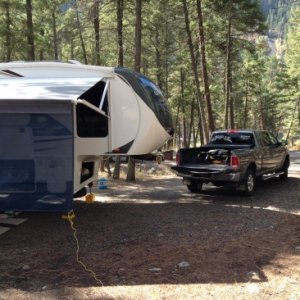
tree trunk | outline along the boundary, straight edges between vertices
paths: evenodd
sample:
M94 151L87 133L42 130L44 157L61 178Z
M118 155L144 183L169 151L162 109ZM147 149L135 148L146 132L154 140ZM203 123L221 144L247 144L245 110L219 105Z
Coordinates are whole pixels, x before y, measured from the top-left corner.
M231 92L232 82L231 61L232 40L231 35L232 24L231 23L232 19L231 10L231 6L229 9L229 13L227 31L227 35L226 56L226 67L225 88L225 107L224 124L224 128L229 128L229 108L231 107L232 99ZM231 117L230 120L231 125L232 125L233 121ZM235 126L231 126L232 129Z
M27 24L27 35L28 47L28 51L27 56L29 61L35 61L35 53L34 38L34 34L32 16L32 1L30 0L26 0L26 6Z
M180 69L180 81L181 99L181 109L182 113L183 131L183 140L184 148L186 148L188 147L187 143L187 139L186 118L185 112L184 95L184 91L185 77L182 69Z
M161 60L160 45L159 32L158 28L156 28L155 37L155 49L156 67L157 71L156 72L157 83L160 88L162 88L162 82L161 65Z
M115 159L114 168L113 175L113 179L119 179L120 177L120 165L121 161L120 156L116 156Z
M202 9L201 0L197 0L198 25L199 34L199 38L201 61L201 67L204 86L204 96L206 104L208 117L208 128L210 132L214 131L215 129L214 119L213 114L211 103L210 93L209 86L209 80L208 76L206 60L205 39L203 23Z
M54 7L52 11L52 22L53 38L54 54L54 58L57 62L58 58L58 45L57 34L56 17L56 7Z
M200 85L195 56L190 27L190 23L188 9L186 0L182 0L183 7L185 16L185 20L187 35L187 40L190 52L192 67L194 75L196 87L196 95L198 103L200 113L201 121L201 130L204 142L205 143L207 142L208 138L208 131L206 119L205 115L205 111L201 95L200 89Z
M173 145L174 145L173 147L174 149L176 145L178 149L179 147L180 149L180 135L181 135L179 118L180 106L180 101L178 101L176 113L175 124L175 131L173 141ZM176 136L178 139L177 143L176 141Z
M265 129L264 118L264 108L263 99L261 95L262 95L262 93L261 84L260 87L259 101L260 105L260 129L263 130Z
M99 9L99 5L100 7L99 1L95 1L93 7L92 6L93 13L92 11L93 18L93 22L95 38L95 51L96 61L96 65L100 65L100 28Z
M123 67L123 59L124 55L123 42L123 20L124 8L124 4L123 0L117 0L117 30L118 50L118 66ZM120 156L116 156L116 158L114 166L113 179L119 179L120 177L120 165L121 161Z
M189 132L187 144L188 144L188 147L192 146L191 145L192 129L193 131L194 125L194 119L195 103L195 99L193 96L191 107L191 111L190 116L191 114L190 121Z
M141 66L141 43L142 23L142 0L136 0L135 13L136 13L135 32L135 71L140 72Z
M10 8L9 1L5 1L3 4L5 10L5 14L6 18L5 23L6 30L5 32L6 50L6 56L5 60L7 61L11 61L11 54L12 50L11 39L11 25Z
M105 162L105 167L107 168L108 176L109 177L111 177L110 160L110 157L106 157Z
M136 13L135 34L135 71L140 72L141 66L141 39L142 23L141 25L142 19L142 1L140 0L136 0L136 5L135 9ZM128 168L126 181L135 181L135 161L133 157L129 156L128 159Z
M133 157L129 156L128 159L128 169L127 173L126 182L135 181L135 161Z
M234 109L235 106L234 99L232 96L232 73L231 71L230 82L230 91L229 104L230 120L230 126L231 128L235 128L235 124Z
M243 128L247 129L245 128L247 128L248 118L248 78L246 81L246 89L245 100L244 115L244 119Z
M77 0L75 2L75 8L76 16L77 26L79 33L80 41L83 54L84 63L87 64L88 64L86 51L84 41L83 39L82 28L79 16L79 12L77 2Z
M117 0L117 31L118 49L118 66L123 67L124 63L124 59L123 40L123 20L124 8L124 4L123 0Z
M101 156L100 161L100 171L103 172L105 171L105 157L103 156Z

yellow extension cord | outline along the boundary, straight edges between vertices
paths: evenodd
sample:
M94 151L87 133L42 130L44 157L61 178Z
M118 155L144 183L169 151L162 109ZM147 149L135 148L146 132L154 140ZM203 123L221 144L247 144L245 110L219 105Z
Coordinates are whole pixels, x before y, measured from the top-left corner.
M67 215L63 215L62 218L68 220L70 224L71 228L73 232L73 236L76 242L76 261L83 267L86 272L90 273L98 284L99 284L105 289L103 282L98 278L97 279L97 274L91 269L87 267L84 263L79 257L80 246L79 245L79 241L77 237L77 230L75 227L73 219L75 218L75 214L74 211L70 211ZM107 291L105 292L114 299L117 300L117 298L116 298Z

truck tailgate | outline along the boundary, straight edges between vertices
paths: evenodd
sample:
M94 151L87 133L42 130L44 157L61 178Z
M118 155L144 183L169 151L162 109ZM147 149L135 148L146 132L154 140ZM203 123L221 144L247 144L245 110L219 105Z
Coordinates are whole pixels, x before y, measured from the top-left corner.
M223 174L227 174L235 172L235 170L231 167L227 165L215 164L206 165L202 164L182 164L184 165L176 166L175 166L171 168L181 174L192 175L198 177L196 176L203 177L211 177L212 175Z

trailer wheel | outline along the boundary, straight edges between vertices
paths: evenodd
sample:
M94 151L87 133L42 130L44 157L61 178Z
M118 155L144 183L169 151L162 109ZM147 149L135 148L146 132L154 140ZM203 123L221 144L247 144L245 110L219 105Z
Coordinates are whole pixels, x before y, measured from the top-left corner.
M254 194L255 187L255 175L253 170L252 169L248 169L246 173L243 181L242 184L244 190L243 193L246 196L250 196Z
M288 178L288 171L289 163L288 159L286 159L282 168L281 171L284 172L283 174L279 176L279 179L283 181L286 181Z
M204 184L200 181L192 180L190 184L187 185L187 189L188 188L190 192L195 193L197 193L201 191L202 189L202 185Z

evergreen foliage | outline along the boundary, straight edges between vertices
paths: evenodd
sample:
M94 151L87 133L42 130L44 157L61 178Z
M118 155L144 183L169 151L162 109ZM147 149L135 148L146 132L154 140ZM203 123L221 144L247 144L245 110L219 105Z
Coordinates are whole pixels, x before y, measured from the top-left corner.
M236 128L254 128L269 129L276 133L280 131L286 135L290 128L291 134L300 134L299 81L300 60L299 53L300 13L298 4L291 0L202 0L202 10L208 80L213 119L216 129L224 128L225 119ZM60 61L76 60L94 65L115 66L119 64L118 19L117 8L121 1L123 9L123 65L128 68L135 69L136 44L135 39L136 16L135 11L136 0L4 0L0 0L0 58L1 62L33 59L37 60ZM174 117L175 132L173 147L194 146L204 139L201 121L190 49L194 55L200 87L200 101L202 101L205 118L209 115L205 101L200 42L199 37L197 6L195 0L186 0L191 40L188 44L183 1L173 0L144 0L142 4L141 59L141 72L148 76L160 86L167 98ZM264 25L264 19L260 11L260 3L271 34L286 36L286 53L284 61L268 56L270 52L267 39L263 32L267 29ZM29 37L31 29L33 33L34 49L34 57L30 56ZM28 20L28 2L31 2L32 29ZM226 107L229 111L226 117Z

